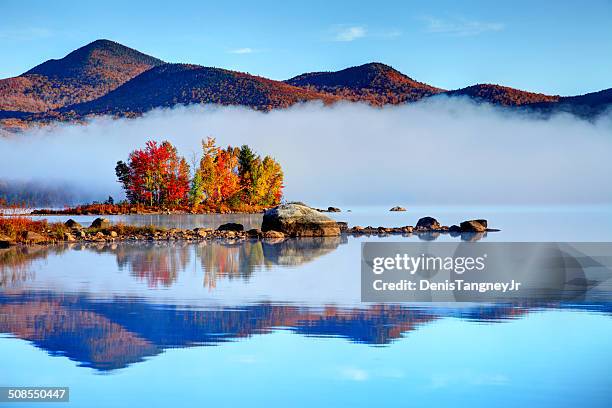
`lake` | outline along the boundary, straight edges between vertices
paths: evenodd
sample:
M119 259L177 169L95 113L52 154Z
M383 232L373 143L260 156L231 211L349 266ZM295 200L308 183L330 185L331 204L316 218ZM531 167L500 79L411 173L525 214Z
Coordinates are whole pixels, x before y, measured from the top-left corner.
M504 407L609 407L612 400L609 368L612 363L612 302L603 300L503 303L361 303L360 298L360 249L362 241L417 241L425 237L407 236L290 239L282 242L106 243L61 245L0 250L0 386L70 386L70 407L266 406L347 406L488 407L492 405ZM350 211L329 215L350 225L394 226L413 225L420 216L431 215L448 225L470 218L488 218L490 226L502 230L479 237L480 241L612 241L612 209L603 207L569 208L421 208L390 214L387 208L354 208ZM180 228L215 227L224 222L242 222L247 228L260 226L261 214L247 215L123 216L109 217L113 222L148 223ZM462 239L445 234L426 238L447 241ZM72 217L85 225L96 217ZM63 220L71 217L46 217L50 220Z

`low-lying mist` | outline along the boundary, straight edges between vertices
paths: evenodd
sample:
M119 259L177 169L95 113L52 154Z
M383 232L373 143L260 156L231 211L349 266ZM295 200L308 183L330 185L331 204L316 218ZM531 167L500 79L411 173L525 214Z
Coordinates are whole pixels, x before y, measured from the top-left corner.
M612 115L608 114L590 122L565 114L542 119L460 99L434 98L421 103L377 108L361 104L342 103L327 108L316 102L264 113L238 107L194 106L153 111L138 119L95 118L87 125L56 125L0 139L0 178L50 184L68 183L80 193L72 195L93 200L104 200L110 195L121 199L120 185L115 180L114 167L117 160L126 160L130 151L143 146L146 140L170 140L189 161L200 152L200 140L213 135L221 146L249 144L262 155L271 154L282 164L285 172L285 196L287 200L300 200L316 205L474 205L607 204L612 202L612 159Z

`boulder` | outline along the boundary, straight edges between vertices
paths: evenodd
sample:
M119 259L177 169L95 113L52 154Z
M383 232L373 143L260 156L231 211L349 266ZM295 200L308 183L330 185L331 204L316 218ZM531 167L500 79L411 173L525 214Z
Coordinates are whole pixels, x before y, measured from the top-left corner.
M435 218L427 216L429 217L424 217L418 220L418 221L416 225L416 229L435 230L442 228L440 224Z
M195 234L199 237L204 238L208 235L208 233L207 229L203 228L196 228L193 230Z
M264 213L261 231L278 231L290 236L298 237L317 236L336 236L340 235L340 228L337 222L315 210L308 207L297 204L284 204L268 210Z
M226 223L221 225L216 229L219 231L230 231L239 232L244 231L244 227L242 224L236 223Z
M70 233L67 232L63 234L63 237L64 241L72 242L76 241L76 238Z
M37 244L42 243L47 241L47 238L40 234L35 232L29 231L25 231L21 233L21 238L25 243L32 244Z
M403 207L399 206L394 206L396 207L392 207L389 211L398 212L396 211L403 212L401 211L405 211L407 210Z
M249 229L247 232L247 236L253 238L257 238L261 236L262 234L262 232L258 229Z
M7 248L11 246L16 244L14 239L11 238L7 236L0 234L0 248Z
M63 224L67 227L71 229L81 229L83 228L81 224L72 219L69 219Z
M101 229L108 228L112 225L111 224L109 220L105 218L96 218L92 223L89 228L96 228Z
M341 209L336 207L330 207L332 206L328 207L327 211L330 212L341 212Z
M487 231L487 224L488 226L487 220L481 219L478 219L474 220L470 220L462 222L461 221L460 227L462 232L483 232Z
M347 222L343 222L339 221L338 223L337 221L338 227L339 227L341 232L346 232L348 229L348 224Z
M110 231L110 237L115 238L119 237L118 236L117 232L115 231Z
M461 231L461 227L457 225L451 225L448 230L451 233L460 233Z
M281 232L272 230L270 230L263 233L263 238L268 239L273 239L284 238L285 236L286 235Z

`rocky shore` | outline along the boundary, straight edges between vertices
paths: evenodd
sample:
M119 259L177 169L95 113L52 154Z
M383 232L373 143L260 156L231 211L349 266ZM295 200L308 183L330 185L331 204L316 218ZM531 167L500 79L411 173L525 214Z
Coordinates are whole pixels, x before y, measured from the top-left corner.
M86 227L71 219L61 225L41 231L20 231L13 237L0 234L0 248L6 248L13 245L50 244L64 242L107 242L130 241L176 241L226 240L230 241L252 239L277 240L294 237L324 237L344 235L364 236L407 235L415 234L424 239L433 239L442 234L448 234L470 240L479 239L484 233L499 230L489 229L486 220L468 220L457 225L443 226L435 218L427 217L419 219L415 226L388 227L356 226L349 227L346 222L337 222L316 210L306 206L297 204L284 204L265 212L261 229L245 230L243 224L233 223L224 224L215 229L207 228L182 229L174 228L168 229L152 226L112 225L108 219L98 218L93 221L90 226Z

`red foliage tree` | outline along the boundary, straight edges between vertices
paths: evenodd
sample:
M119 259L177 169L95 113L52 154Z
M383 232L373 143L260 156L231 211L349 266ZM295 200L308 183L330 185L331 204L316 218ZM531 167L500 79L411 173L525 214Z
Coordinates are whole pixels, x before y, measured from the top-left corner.
M189 181L189 167L186 160L177 154L177 150L170 142L165 141L160 144L154 141L148 141L144 149L136 150L130 154L127 166L123 163L119 162L116 169L122 169L122 175L117 171L120 181L126 190L126 194L132 203L140 203L152 206L179 206L187 203L190 186Z

